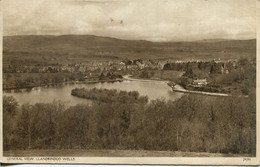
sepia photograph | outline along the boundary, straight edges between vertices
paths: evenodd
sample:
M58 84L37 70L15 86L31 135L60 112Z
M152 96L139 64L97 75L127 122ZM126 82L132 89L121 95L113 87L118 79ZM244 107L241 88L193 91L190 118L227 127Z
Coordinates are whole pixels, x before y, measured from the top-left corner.
M147 163L141 159L174 158L170 161L164 160L164 164L183 163L177 158L200 159L198 158L226 159L223 164L229 159L237 158L240 162L255 163L257 158L257 109L256 105L257 63L257 0L251 0L53 0L0 0L2 15L2 62L2 157L4 162L63 163L106 163L101 158L117 158L110 163ZM84 161L84 157L90 160L98 156L100 161ZM124 161L128 157L136 158L129 161Z

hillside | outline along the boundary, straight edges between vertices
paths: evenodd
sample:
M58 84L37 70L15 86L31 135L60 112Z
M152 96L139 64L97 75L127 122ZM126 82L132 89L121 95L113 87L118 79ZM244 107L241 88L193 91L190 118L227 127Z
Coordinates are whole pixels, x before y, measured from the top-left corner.
M154 42L139 40L122 40L113 38L88 35L63 35L61 36L5 36L3 40L3 60L5 64L24 64L47 63L58 63L81 62L92 60L115 60L143 58L156 59L166 59L170 58L175 59L188 59L192 58L197 59L207 59L218 58L225 59L238 58L244 56L256 57L256 39L250 40L209 40L193 42Z

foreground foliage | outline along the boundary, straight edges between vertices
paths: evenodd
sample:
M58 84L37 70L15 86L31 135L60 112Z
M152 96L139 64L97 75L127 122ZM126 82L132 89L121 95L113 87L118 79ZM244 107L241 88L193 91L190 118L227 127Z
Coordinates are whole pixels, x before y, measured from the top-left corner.
M154 150L177 151L223 153L248 154L255 155L256 149L256 112L254 96L249 98L221 97L212 97L197 95L186 95L176 101L154 100L149 102L140 98L138 92L125 92L115 91L113 96L111 96L109 101L99 100L102 96L107 94L108 90L91 90L96 92L95 98L97 98L91 106L80 104L75 106L67 107L63 102L55 101L50 104L43 104L41 103L33 105L27 104L18 107L14 98L4 96L4 150L39 149L110 149L133 150ZM134 101L132 97L136 97Z

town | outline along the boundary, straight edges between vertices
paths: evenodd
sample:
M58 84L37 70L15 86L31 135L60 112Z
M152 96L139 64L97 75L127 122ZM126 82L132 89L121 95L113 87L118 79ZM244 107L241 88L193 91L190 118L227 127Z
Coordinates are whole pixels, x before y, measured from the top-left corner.
M217 70L222 73L226 73L233 68L236 68L237 63L237 59L231 60L214 60L216 59L210 60L205 61L205 60L188 61L172 60L171 59L165 60L154 60L134 59L136 60L114 61L94 61L86 63L74 63L65 65L56 63L57 64L40 65L42 64L32 65L24 65L20 66L12 65L6 65L3 70L4 73L50 73L65 72L69 73L80 72L84 73L89 72L113 71L138 70L148 69L159 70L185 70L184 66L187 67L190 65L193 66L199 66L200 69L203 66L208 66L202 68L211 68L212 64L216 65Z

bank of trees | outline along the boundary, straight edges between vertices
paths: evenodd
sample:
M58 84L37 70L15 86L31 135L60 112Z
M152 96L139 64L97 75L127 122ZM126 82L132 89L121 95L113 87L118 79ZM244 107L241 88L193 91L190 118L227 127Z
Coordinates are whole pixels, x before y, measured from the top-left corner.
M151 150L191 151L200 152L225 153L242 153L255 155L256 149L256 120L255 103L249 98L221 97L212 97L196 95L186 95L175 101L154 100L149 102L147 101L138 102L132 99L133 96L140 98L139 94L131 93L123 94L126 101L112 100L107 102L103 101L95 100L91 106L82 104L74 106L68 107L62 102L56 101L50 104L37 104L33 105L25 104L19 107L13 98L4 96L4 150L27 149L120 149ZM104 93L96 90L95 94L100 94Z
M81 88L76 88L71 91L71 95L79 97L106 103L116 102L125 103L140 103L144 104L148 102L148 97L146 96L139 96L139 95L138 91L129 91L131 92L123 91L119 91L115 89L99 89L95 88L91 89Z
M39 86L43 85L60 84L64 82L79 81L85 81L83 73L4 73L3 76L3 89L15 89L30 88Z
M227 69L230 72L235 70L237 65L237 63L233 62L222 62L208 61L204 62L200 61L198 62L191 62L173 63L166 63L163 68L163 70L168 70L183 71L194 70L205 71L206 73L217 74L222 74L226 72Z

